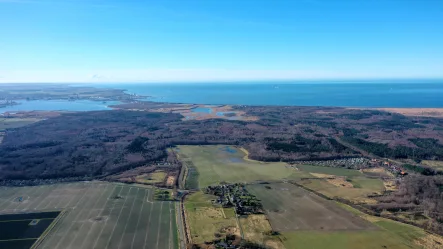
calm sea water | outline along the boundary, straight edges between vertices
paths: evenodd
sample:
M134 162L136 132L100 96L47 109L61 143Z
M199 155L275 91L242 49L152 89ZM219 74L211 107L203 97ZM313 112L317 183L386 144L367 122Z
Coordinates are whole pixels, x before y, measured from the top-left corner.
M23 100L21 101L15 101L20 103L20 105L8 106L0 109L0 113L9 112L38 110L43 111L84 111L103 110L107 110L112 109L107 106L109 105L121 103L112 101L114 102L109 101L105 103L95 101L81 100L74 101L58 100L35 100L29 101Z
M152 96L147 100L159 102L210 104L264 105L323 106L362 107L443 107L443 80L410 80L406 81L380 81L314 82L307 83L295 82L225 83L183 83L143 84L110 84L105 86L128 90L126 92Z
M145 100L160 102L205 104L266 105L319 106L364 107L443 107L443 80L415 80L401 81L397 80L383 81L353 81L339 82L335 81L297 82L252 82L246 83L242 82L234 83L191 83L123 84L75 84L99 87L108 87L122 89L126 89L128 93L151 96ZM55 110L78 111L109 110L108 105L117 104L117 102L76 101L50 100L46 101L40 100L38 101L20 101L22 105L10 106L0 109L0 113L6 112L38 110Z

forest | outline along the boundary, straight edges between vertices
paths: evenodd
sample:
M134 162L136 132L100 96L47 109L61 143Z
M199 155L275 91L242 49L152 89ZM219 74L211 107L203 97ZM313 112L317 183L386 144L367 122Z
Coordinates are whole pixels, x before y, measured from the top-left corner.
M414 160L412 165L418 164L422 159L439 160L443 155L443 120L435 118L413 118L381 111L323 107L312 107L234 106L234 110L240 110L251 116L256 116L259 120L249 121L218 119L196 120L184 120L180 114L143 111L120 110L67 113L19 128L6 130L3 142L0 146L0 179L19 179L24 180L33 178L52 179L71 177L101 177L141 166L146 166L167 160L166 148L176 145L196 145L219 144L239 145L248 150L250 159L266 161L282 161L319 160L361 157L363 152L382 157L408 159ZM162 105L158 103L152 103L155 108Z
M396 213L406 213L418 215L425 215L425 217L431 217L424 223L420 224L414 223L426 229L442 235L443 233L443 176L410 175L401 181L398 187L398 191L377 198L378 204L366 205L366 206L376 212L377 216L387 212ZM392 219L396 219L396 216L387 216ZM416 220L420 218L415 217Z

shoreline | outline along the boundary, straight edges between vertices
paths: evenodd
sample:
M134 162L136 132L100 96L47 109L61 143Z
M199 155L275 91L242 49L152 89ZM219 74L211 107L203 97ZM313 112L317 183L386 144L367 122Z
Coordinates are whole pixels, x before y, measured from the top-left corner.
M385 111L387 112L401 114L405 116L420 117L430 117L439 118L443 117L443 108L401 108L385 107L383 108L349 108L349 109L370 110L374 110Z

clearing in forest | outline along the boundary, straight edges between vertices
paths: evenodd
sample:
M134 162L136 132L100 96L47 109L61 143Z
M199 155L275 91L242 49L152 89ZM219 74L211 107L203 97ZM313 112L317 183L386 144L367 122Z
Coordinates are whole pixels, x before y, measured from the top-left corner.
M198 187L203 188L211 185L220 184L221 182L238 183L261 181L267 181L289 179L302 173L282 162L277 162L271 163L249 160L245 160L245 153L237 147L224 145L219 145L215 146L178 146L178 153L181 160L191 161L198 172Z
M135 177L135 181L138 183L147 184L156 184L164 182L167 175L167 173L163 171L159 170L153 171L155 172L140 175Z
M131 185L100 182L79 182L73 183L35 186L31 187L0 187L0 213L30 213L56 211L64 211L63 215L40 244L39 249L61 249L88 248L93 249L142 248L178 248L175 203L171 201L154 201L154 189Z

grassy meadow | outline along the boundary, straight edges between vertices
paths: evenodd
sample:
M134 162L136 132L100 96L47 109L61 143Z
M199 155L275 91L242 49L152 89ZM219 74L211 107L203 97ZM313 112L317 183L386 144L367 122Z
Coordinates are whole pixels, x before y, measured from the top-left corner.
M143 174L135 177L136 182L146 184L153 184L162 183L165 179L167 175L167 173L163 171L154 171L154 172L147 174Z
M269 163L250 160L245 160L246 154L241 150L232 146L178 146L178 151L179 155L183 155L192 161L198 172L198 187L203 188L211 185L220 184L221 182L238 183L245 183L257 181L268 181L285 179L289 179L302 174L302 172L299 173L294 169L290 167L285 163L281 162Z
M215 197L203 193L200 191L186 197L185 204L186 219L190 230L192 243L199 244L215 240L217 237L225 235L228 231L240 235L240 230L235 216L235 212L233 208L223 208L220 206L214 205L210 202Z
M238 235L243 234L245 239L276 249L321 249L325 248L338 249L350 249L359 248L366 249L379 248L392 249L439 248L441 237L428 234L422 229L383 218L366 215L346 205L326 200L312 193L294 185L296 183L331 198L338 197L361 203L374 203L376 199L372 199L367 196L382 193L386 188L382 179L378 178L378 169L369 169L368 172L350 169L305 165L291 166L282 162L268 163L247 159L247 151L233 146L220 145L218 146L178 146L177 151L180 160L185 161L192 170L191 183L200 188L222 183L246 183L249 191L261 199L266 211L266 215L252 215L238 218L238 223L233 209L228 209L212 204L211 200L215 198L200 191L194 193L187 197L185 205L187 219L193 243L201 243L213 240L229 231ZM280 235L272 235L271 231L278 231ZM381 174L386 177L390 174Z

